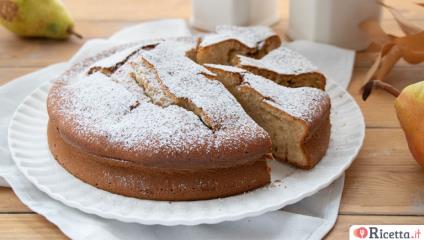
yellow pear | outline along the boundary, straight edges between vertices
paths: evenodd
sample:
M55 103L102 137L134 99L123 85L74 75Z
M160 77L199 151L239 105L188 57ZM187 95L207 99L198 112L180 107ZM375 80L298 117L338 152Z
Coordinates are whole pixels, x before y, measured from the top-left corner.
M60 0L0 0L0 23L8 29L18 35L24 37L43 37L57 39L66 39L72 34L80 36L73 31L74 21Z
M395 101L395 106L398 118L400 122L401 126L405 133L409 148L412 154L417 161L424 167L424 81L422 81L417 83L410 85L403 89L402 91Z
M363 100L366 100L374 88L378 88L382 89L396 97L395 104L396 113L407 140L410 151L417 162L424 167L424 81L419 82L405 87L401 92L392 86L379 80L373 80L364 86L363 97L362 95Z

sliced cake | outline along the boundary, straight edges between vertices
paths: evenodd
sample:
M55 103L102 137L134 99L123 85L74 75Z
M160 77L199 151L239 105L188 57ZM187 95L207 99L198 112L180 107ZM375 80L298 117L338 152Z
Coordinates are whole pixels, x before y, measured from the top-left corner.
M281 85L289 87L312 87L324 90L326 83L326 79L324 75L318 71L318 68L302 55L285 47L280 47L273 50L261 59L257 59L242 55L238 55L236 59L236 65L241 68L248 70L248 71L272 80Z
M260 58L273 49L277 48L281 43L280 38L268 27L262 26L248 27L226 26L217 26L215 34L210 34L203 37L197 50L197 62L201 64L206 63L231 64L237 55L240 54L250 56L256 58Z
M330 133L330 98L325 92L319 89L306 87L293 88L289 88L279 85L272 81L260 76L250 73L245 70L235 67L211 64L204 65L211 71L217 74L217 77L237 99L249 115L270 134L272 141L273 148L272 152L275 158L281 161L286 161L301 168L309 169L319 162L325 154L329 143Z

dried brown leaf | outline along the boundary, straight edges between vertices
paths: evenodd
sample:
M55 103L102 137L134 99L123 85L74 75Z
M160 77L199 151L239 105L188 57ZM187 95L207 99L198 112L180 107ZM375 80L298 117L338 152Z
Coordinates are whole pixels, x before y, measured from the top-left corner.
M419 33L411 35L398 38L394 40L394 41L398 47L401 52L402 56L408 63L415 64L419 63L424 61L424 31Z
M415 3L419 6L424 7L424 3Z
M395 45L394 43L390 43L385 45L384 45L381 50L370 69L368 71L363 80L363 82L361 88L361 89L379 73L379 74L381 77L383 74L383 72L380 73L379 72L384 70L380 70L380 69L383 63L383 57L384 59L386 58L385 56L389 54L391 50ZM394 57L390 57L390 59L392 58ZM376 78L379 79L381 78Z
M377 44L381 46L383 46L388 43L392 41L392 38L387 34L386 34L377 21L373 20L366 20L359 25L360 29L367 33L372 42Z
M373 42L366 48L368 49L363 50L362 53L378 53L380 52L382 48L379 44Z
M414 64L424 61L424 31L419 27L408 22L397 9L387 5L382 0L377 0L380 4L388 9L391 13L402 30L407 35L403 37L399 37L385 33L378 22L369 20L361 23L360 28L368 34L372 41L374 46L370 45L369 50L374 50L381 49L375 61L364 78L362 87L363 93L363 98L366 99L371 92L374 80L379 80L383 81L387 75L400 58L404 58L408 62ZM424 4L419 4L420 6L424 6Z
M395 46L395 44L392 40L392 42L387 44L383 46L381 50L382 56L385 56L391 49L391 48Z
M382 60L380 66L375 75L377 80L379 80L384 81L384 80L387 75L391 70L396 63L402 56L401 52L398 46L396 45L389 50Z
M363 90L364 86L368 84L372 79L375 75L380 66L382 59L382 52L381 54L380 52L375 61L371 67L366 74L363 80L362 87L361 85L361 90Z
M378 3L379 3L387 9L388 9L395 19L397 23L401 29L406 35L410 35L418 33L424 30L420 27L412 23L408 22L408 21L400 12L400 11L386 4L382 1L378 1Z

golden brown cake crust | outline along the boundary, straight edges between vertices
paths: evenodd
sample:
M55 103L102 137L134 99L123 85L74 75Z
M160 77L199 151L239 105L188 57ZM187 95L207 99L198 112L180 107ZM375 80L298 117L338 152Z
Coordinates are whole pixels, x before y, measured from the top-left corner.
M134 114L134 122L137 118L141 121L149 117L153 118L149 121L155 128L160 128L159 123L163 122L172 131L165 132L157 138L156 132L162 129L153 129L136 123L130 126L125 125L122 131L130 137L144 129L150 130L149 135L143 133L128 145L128 138L120 137L119 141L111 137L111 133L107 131L93 131L97 124L87 124L83 129L81 122L72 116L72 109L67 109L67 104L87 90L84 85L76 90L71 89L69 95L65 94L76 78L95 63L110 56L116 52L131 47L131 44L108 50L74 65L55 82L50 90L48 98L47 105L50 121L59 128L64 139L89 153L103 157L125 160L144 167L151 167L175 169L205 169L234 167L253 162L265 155L270 149L271 144L268 134L243 112L241 107L235 106L232 110L240 108L238 121L225 120L228 125L217 131L212 131L203 125L197 118L176 107L166 109L169 113L157 114L156 119L151 114L163 111L150 105L142 104L135 111L131 111L131 106L139 100L128 101L127 105L128 111L117 117L116 121ZM124 98L132 99L131 97L118 95L115 99L110 99L99 92L98 102L111 101L107 104L113 107ZM143 43L137 43L132 45L150 46L158 43L154 41ZM100 85L110 91L105 93L116 93L115 86L106 86ZM90 117L90 112L97 109L90 109L81 114ZM181 126L185 128L178 132L180 139L174 137ZM106 115L96 116L100 122ZM103 79L94 79L100 84L104 83ZM96 106L97 98L95 102L90 102L86 104ZM229 99L233 104L238 105L235 99ZM182 121L189 119L188 124ZM113 121L109 126L115 126ZM122 134L118 130L115 134ZM95 91L97 86L92 86ZM234 115L230 111L228 115Z
M248 191L265 185L270 182L269 170L265 159L257 160L252 163L238 167L210 170L188 171L174 170L164 171L159 169L151 168L125 166L121 164L110 164L111 159L107 159L87 153L63 140L58 129L49 121L48 128L48 140L50 149L53 155L56 159L65 169L78 178L87 183L101 189L122 195L139 198L157 200L198 200L229 196Z
M306 169L310 169L318 163L326 153L329 143L331 126L330 125L330 112L331 104L329 96L323 91L313 88L289 88L279 85L268 79L251 73L247 70L236 67L212 64L204 64L208 69L217 74L217 78L235 95L242 104L245 109L255 121L267 130L271 136L273 143L273 148L274 158L282 162L287 162L300 168ZM286 129L277 133L278 124L271 126L273 119L281 123L285 121L295 123L303 129L297 138L278 144L276 140L277 135L290 135L294 134ZM277 149L285 148L284 145L294 143L299 147L297 150L287 149L282 153L278 153ZM257 108L261 108L261 113L259 113ZM299 153L294 156L293 152Z
M307 165L299 165L293 162L292 164L304 169L310 169L314 167L323 157L326 154L330 140L331 128L330 115L329 111L324 114L324 116L320 122L316 125L314 129L310 129L310 131L304 141L303 146L303 150L307 159Z

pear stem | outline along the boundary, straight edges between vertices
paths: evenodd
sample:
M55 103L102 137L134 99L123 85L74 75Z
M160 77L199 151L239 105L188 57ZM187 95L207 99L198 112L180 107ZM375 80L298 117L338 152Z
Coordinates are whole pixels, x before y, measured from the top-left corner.
M70 28L67 30L69 34L73 35L80 39L84 38L83 37L82 35L76 32L75 32L73 28Z
M367 101L366 100L371 94L373 89L377 88L382 89L387 92L394 96L394 97L398 97L400 95L400 91L396 88L391 85L380 80L370 80L364 87L362 97L363 101Z

